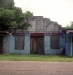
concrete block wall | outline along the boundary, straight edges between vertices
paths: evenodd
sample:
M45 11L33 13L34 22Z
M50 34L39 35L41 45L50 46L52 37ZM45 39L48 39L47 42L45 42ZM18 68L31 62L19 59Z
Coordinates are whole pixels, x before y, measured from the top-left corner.
M15 38L10 32L9 37L9 41L10 39L9 44L9 53L12 54L30 54L30 35L27 35L26 33L24 41L25 44L23 45L25 45L23 50L15 50Z
M60 49L51 49L50 40L50 36L45 36L44 39L45 50L45 54L61 54L63 50L62 44L63 44L62 40L62 36L60 36Z
M9 35L4 35L3 40L3 53L9 53Z
M71 56L70 52L71 48L71 47L70 44L71 46L70 42L70 38L68 34L66 36L66 55Z
M62 29L61 25L58 24L54 22L47 18L43 18L43 16L33 16L33 17L29 19L29 23L31 24L31 27L28 27L28 31L43 32L48 31L60 31L58 32L62 31Z

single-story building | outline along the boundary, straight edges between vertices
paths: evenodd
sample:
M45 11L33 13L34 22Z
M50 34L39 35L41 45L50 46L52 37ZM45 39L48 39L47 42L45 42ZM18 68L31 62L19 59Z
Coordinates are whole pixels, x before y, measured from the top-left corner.
M45 55L54 54L61 54L71 56L73 56L73 41L72 43L73 39L73 30L66 30L62 27L61 26L61 25L56 24L58 23L53 22L46 18L43 18L43 16L35 16L33 17L28 20L29 22L32 26L27 29L27 31L26 33L24 29L23 31L19 29L17 31L16 29L16 33L13 29L14 28L10 28L9 31L9 33L5 32L0 32L0 54L6 53L15 54L47 54Z
M5 32L0 32L0 54L10 53L11 54L48 54L46 55L53 54L64 54L68 56L73 56L73 42L72 44L73 38L73 30L71 29L67 29L66 31L62 32L55 32L41 33L23 33L25 32L20 33L10 32L11 33Z
M9 49L9 53L14 54L63 54L63 51L65 47L64 38L63 33L59 32L55 32L41 33L23 33L25 32L20 33L16 32L18 33L12 32L10 33L9 34L9 47L8 45Z

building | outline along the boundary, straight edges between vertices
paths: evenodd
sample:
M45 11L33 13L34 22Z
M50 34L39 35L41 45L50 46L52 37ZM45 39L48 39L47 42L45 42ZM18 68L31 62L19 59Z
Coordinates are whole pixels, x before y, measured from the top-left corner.
M5 46L7 47L6 52L13 54L65 54L65 44L66 46L65 39L65 33L63 31L63 27L62 29L61 25L57 24L57 23L50 20L46 18L43 18L43 16L33 16L33 17L28 20L28 21L31 25L32 26L28 28L27 32L26 33L24 29L23 33L22 30L17 30L15 33L14 30L10 28L10 32L8 36L8 44Z

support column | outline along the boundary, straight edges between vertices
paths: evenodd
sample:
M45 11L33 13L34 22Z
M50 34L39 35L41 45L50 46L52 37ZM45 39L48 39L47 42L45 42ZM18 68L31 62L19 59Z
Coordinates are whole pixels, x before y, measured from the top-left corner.
M71 37L71 57L72 55L72 35Z

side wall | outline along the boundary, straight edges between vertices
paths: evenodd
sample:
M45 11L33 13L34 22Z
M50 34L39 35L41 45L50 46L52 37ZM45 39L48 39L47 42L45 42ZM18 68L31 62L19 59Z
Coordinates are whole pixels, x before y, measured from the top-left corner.
M66 55L69 56L73 56L73 35L72 34L68 34L67 32L66 37Z
M70 47L71 43L70 45L70 36L68 35L66 35L66 55L70 56L70 49L71 51Z
M50 38L49 34L47 37L45 34L44 40L45 50L45 54L62 54L63 50L63 45L64 41L63 43L63 38L60 34L60 49L51 49Z
M43 18L43 16L33 16L33 17L29 19L29 23L31 24L31 27L28 27L28 31L29 31L33 32L31 31L36 32L45 32L48 31L46 32L50 31L48 32L52 31L56 31L61 32L62 30L62 29L61 25L58 24L52 21L47 18Z
M4 53L9 53L9 35L4 35L3 38L3 53L6 54Z
M15 50L15 38L10 32L9 37L9 41L10 39L9 46L9 53L14 54L30 54L30 35L25 34L24 44L25 46L24 45L24 50Z

